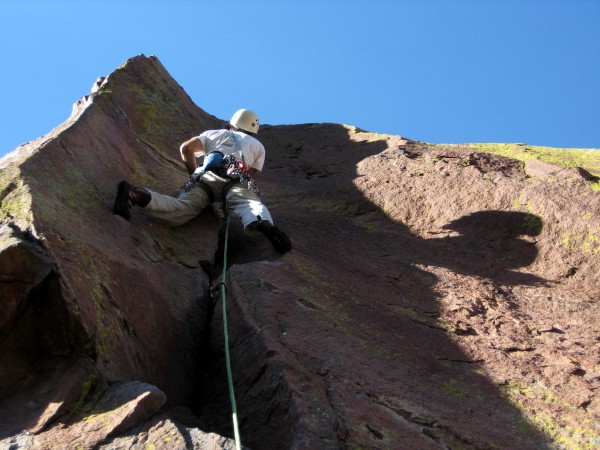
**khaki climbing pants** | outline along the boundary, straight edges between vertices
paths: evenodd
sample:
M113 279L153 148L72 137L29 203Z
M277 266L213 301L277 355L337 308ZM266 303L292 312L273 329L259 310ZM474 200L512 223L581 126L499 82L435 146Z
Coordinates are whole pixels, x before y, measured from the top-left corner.
M211 203L208 195L205 190L196 184L188 191L182 191L178 197L173 197L148 190L151 195L151 200L144 210L148 215L161 219L174 226L182 225L200 214L205 207ZM241 219L244 228L258 220L258 216L263 219L273 223L272 218L267 208L256 194L247 189L243 184L236 184L227 191L226 196L227 203L230 211ZM205 185L209 187L213 195L214 201L223 201L222 191L230 180L219 176L211 172L206 172L201 178Z

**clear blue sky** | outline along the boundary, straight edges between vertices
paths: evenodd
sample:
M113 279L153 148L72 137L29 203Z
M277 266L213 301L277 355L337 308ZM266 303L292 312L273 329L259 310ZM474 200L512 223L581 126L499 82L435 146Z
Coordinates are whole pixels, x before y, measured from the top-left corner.
M0 63L2 116L0 120L0 156L29 140L45 134L68 118L73 103L88 92L98 76L109 74L130 57L140 54L156 55L199 107L225 120L240 106L257 110L264 124L294 124L310 122L346 123L374 132L389 133L431 143L514 142L557 147L600 148L600 0L344 0L260 0L253 2L238 0L98 0L1 0L0 7Z

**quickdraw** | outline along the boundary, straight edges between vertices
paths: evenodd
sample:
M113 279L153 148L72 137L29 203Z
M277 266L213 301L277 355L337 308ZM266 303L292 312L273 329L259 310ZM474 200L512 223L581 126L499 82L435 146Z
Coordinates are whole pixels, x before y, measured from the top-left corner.
M234 155L226 155L223 159L223 165L226 165L226 176L232 179L238 179L246 184L248 189L255 194L260 197L262 193L256 183L252 178L248 172L248 169L244 161L239 161L235 159Z

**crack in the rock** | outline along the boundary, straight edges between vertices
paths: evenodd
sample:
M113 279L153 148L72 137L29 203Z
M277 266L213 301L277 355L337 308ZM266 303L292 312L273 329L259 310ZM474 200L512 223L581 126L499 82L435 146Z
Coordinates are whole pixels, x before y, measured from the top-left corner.
M458 363L473 364L477 364L485 362L485 360L483 359L472 360L454 359L442 358L438 358L438 360Z
M327 401L331 410L335 414L336 422L336 428L333 430L338 438L340 445L340 447L344 447L347 431L343 421L340 414L335 407L330 393L331 389L327 381L327 377L323 377L323 381L325 385L325 393Z
M521 348L517 347L497 348L492 346L491 348L495 350L502 351L507 353L524 352L530 352L536 350L536 347L529 347Z
M448 330L446 328L430 324L430 323L425 322L410 318L409 320L420 325L422 325L432 329L439 330L444 332L448 332Z
M384 436L382 432L373 427L371 424L367 423L365 426L377 439L382 440Z
M456 433L450 427L438 423L433 417L429 418L420 417L417 413L391 405L375 396L367 394L367 397L374 403L392 412L399 416L407 422L418 427L422 434L426 436L445 448L448 448L442 435L450 436L454 440L459 442L469 448L475 448L474 443Z

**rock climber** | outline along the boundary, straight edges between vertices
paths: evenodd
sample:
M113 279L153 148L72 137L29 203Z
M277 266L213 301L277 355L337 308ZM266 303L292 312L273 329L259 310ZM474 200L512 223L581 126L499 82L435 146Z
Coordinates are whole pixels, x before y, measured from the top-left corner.
M249 109L240 109L231 117L229 129L208 130L180 145L181 157L190 175L190 180L183 186L180 194L176 198L132 185L125 181L119 182L113 212L129 220L131 206L135 205L144 209L147 214L161 219L174 226L181 225L199 215L206 206L213 202L226 202L227 208L240 218L245 230L249 234L253 234L257 231L265 235L276 251L283 254L291 250L291 242L286 234L273 225L273 221L269 211L259 197L260 193L254 181L256 174L262 170L265 158L265 149L262 143L255 138L260 124L258 116ZM203 155L203 164L199 167L196 160Z

